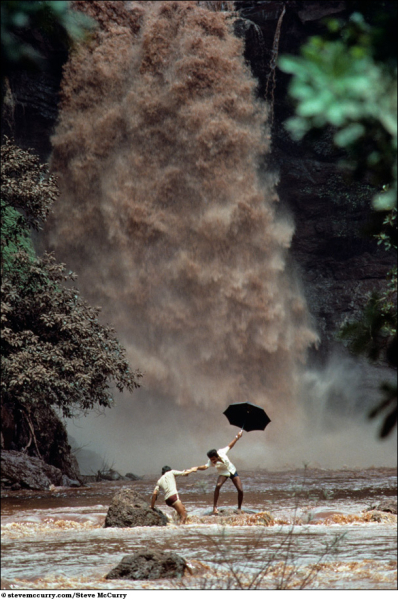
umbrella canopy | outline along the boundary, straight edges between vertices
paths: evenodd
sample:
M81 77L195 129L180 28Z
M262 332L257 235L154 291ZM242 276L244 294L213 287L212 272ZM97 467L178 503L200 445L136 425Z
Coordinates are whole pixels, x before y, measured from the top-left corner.
M231 425L235 425L248 432L255 430L264 430L267 425L271 421L263 409L256 405L249 402L244 403L235 403L230 405L224 412Z

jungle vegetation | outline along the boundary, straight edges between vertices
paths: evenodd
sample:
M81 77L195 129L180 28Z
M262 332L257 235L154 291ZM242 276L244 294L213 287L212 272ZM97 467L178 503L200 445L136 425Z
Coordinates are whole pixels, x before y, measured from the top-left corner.
M369 217L373 222L372 234L376 243L383 246L388 253L397 253L397 90L396 3L379 2L368 20L360 12L353 12L349 20L344 22L334 19L328 21L328 34L324 36L313 36L303 45L299 56L282 56L279 61L280 69L292 75L289 93L295 104L295 115L284 124L294 139L299 140L311 132L329 127L334 133L334 144L345 151L346 158L343 167L350 169L353 178L366 176L374 188L373 210ZM381 362L397 370L397 269L395 265L386 275L385 287L382 293L374 291L364 305L361 316L355 320L343 323L337 335L353 353L365 355L371 362ZM397 384L383 383L382 398L369 415L372 419L382 413L383 423L379 434L382 438L388 436L397 423Z
M140 373L131 369L127 362L124 349L117 340L111 327L100 323L100 309L90 306L70 284L77 277L71 272L67 272L64 264L58 264L52 254L36 256L31 241L31 231L40 229L58 195L57 181L32 153L19 149L7 137L1 148L1 315L2 334L0 346L1 356L1 401L21 408L27 416L37 407L55 407L63 416L68 417L99 407L110 407L113 403L113 384L120 392L127 388L130 392L139 387Z
M1 4L1 55L2 77L6 77L11 72L16 69L45 69L48 61L44 58L41 50L48 40L55 39L62 42L67 47L71 47L73 43L82 39L95 27L95 22L82 12L71 10L70 2L61 0L57 1L48 0L39 1L23 0L19 1L3 0Z

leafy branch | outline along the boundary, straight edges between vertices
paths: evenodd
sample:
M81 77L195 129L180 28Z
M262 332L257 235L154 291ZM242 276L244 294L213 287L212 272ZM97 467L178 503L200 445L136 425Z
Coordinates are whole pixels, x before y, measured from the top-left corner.
M67 272L64 264L58 264L52 254L37 257L25 247L29 236L29 228L38 229L45 219L58 193L55 180L50 177L43 179L42 174L47 171L34 156L12 145L7 139L2 151L2 195L1 212L8 220L2 235L3 258L2 262L1 311L2 338L0 343L1 361L1 393L3 401L22 407L27 415L33 407L46 405L57 407L66 418L99 407L110 407L114 402L112 384L121 392L126 389L131 392L139 386L140 371L133 371L127 363L125 350L119 343L112 328L100 322L100 309L92 307L81 298L78 289L67 285L77 277L71 272Z

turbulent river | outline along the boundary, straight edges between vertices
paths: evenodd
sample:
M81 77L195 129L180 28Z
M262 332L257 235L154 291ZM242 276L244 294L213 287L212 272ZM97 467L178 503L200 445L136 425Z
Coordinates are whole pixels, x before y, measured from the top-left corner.
M395 515L367 510L372 505L396 496L397 482L396 469L384 468L330 470L305 468L289 471L241 471L245 494L243 513L223 517L222 509L236 507L236 490L228 481L220 491L220 517L210 516L215 475L193 475L178 480L180 493L189 514L187 525L179 526L173 520L173 511L160 500L157 505L171 518L167 527L104 528L104 520L112 497L122 486L132 486L149 500L157 477L149 474L139 481L95 482L78 489L60 488L44 492L22 491L5 493L2 504L2 589L88 590L199 589L302 589L395 590L397 585L397 520ZM181 580L134 581L105 579L106 574L126 555L142 549L155 549L176 552L188 562L190 570ZM272 516L271 525L266 525L267 512Z

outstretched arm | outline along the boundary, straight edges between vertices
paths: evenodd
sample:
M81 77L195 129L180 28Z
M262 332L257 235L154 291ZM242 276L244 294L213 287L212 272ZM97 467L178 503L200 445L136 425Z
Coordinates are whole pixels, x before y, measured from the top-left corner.
M202 470L206 470L208 467L208 465L201 465L203 466L192 467L192 468L188 470L189 471L183 474L189 474L189 473L198 471Z
M228 445L230 449L234 446L237 441L241 438L243 434L243 430L241 430L235 437L229 445Z
M154 509L157 497L157 492L154 491L152 495L151 504L151 509Z
M182 475L187 476L192 473L197 471L197 467L192 467L192 468L185 470L182 474Z

